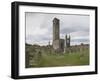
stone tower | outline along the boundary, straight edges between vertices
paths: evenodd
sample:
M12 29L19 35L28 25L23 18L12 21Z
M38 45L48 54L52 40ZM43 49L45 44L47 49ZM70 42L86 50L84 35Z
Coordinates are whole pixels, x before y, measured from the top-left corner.
M60 30L59 32L59 19L55 18L53 20L53 47L55 50L59 50L60 48L60 41L59 38L60 40L59 34Z
M60 38L60 22L59 24L60 20L56 18L54 18L53 21L53 44L52 42L53 46L52 44L54 50L58 52L64 52L66 48L67 49L69 46L70 48L70 37L69 35L69 39L67 35L65 36L65 40Z
M55 18L53 20L53 40L58 40L59 38L59 19Z

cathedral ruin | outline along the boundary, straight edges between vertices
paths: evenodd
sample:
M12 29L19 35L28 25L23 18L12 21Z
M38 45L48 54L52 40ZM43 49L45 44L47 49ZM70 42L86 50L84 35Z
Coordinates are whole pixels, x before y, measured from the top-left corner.
M53 46L52 44L54 50L58 52L64 52L69 46L70 48L70 35L69 38L66 34L65 36L65 39L61 39L60 36L60 20L58 18L54 18L53 21L53 44L52 42Z
M34 43L33 45L29 44L26 43L25 46L25 68L42 67L48 67L63 66L70 66L74 65L73 66L81 64L79 65L89 65L89 44L85 44L81 43L80 45L75 44L77 45L70 45L71 38L70 35L65 34L64 39L60 38L60 20L58 18L54 18L53 21L53 32L52 45L50 45L50 41L49 40L48 45L40 46L42 45L36 44ZM73 58L74 60L71 59ZM75 58L74 56L75 54ZM67 55L68 54L70 55Z

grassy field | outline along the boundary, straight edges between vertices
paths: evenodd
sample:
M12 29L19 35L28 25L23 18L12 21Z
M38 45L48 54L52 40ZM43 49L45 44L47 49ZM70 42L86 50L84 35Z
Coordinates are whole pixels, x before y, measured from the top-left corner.
M42 54L41 58L40 59L39 64L36 66L40 67L44 67L57 66L69 66L82 65L88 65L89 63L89 54L87 49L85 52L84 50L84 54L77 53L73 53L67 54L58 55L54 54L56 55L52 54L54 55L46 54Z
M86 49L80 52L79 51L71 53L64 53L60 54L62 53L58 54L49 54L47 51L42 53L40 56L37 56L31 60L32 62L31 61L31 66L28 67L47 67L62 66L74 66L85 65L89 65L89 49ZM36 62L33 62L34 61Z

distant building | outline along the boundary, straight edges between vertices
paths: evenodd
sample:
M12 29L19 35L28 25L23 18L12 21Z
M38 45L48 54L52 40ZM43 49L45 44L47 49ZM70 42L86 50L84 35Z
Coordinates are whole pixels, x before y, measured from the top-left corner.
M67 35L66 34L65 39L60 39L60 20L56 18L54 18L53 21L53 49L56 51L60 52L64 52L64 49L70 47L70 37L69 35L69 39Z
M66 34L65 39L65 47L70 47L70 35L69 38Z

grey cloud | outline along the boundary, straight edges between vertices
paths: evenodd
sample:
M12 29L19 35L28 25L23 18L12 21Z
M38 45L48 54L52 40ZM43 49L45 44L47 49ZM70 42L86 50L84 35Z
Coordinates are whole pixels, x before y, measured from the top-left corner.
M89 32L89 28L79 27L80 26L76 27L75 26L71 27L67 27L61 28L61 31L59 31L63 34L66 34L64 33L68 34L78 31L82 31Z
M72 39L71 42L89 42L89 39Z
M36 42L46 41L50 41L52 38L49 36L44 36L40 35L36 36L31 35L27 35L26 40L27 41L31 40L31 42L38 41Z
M57 17L59 20L60 18L60 35L65 36L65 34L71 34L73 36L73 35L75 32L79 32L75 35L74 36L77 37L82 37L80 38L88 36L89 37L89 21L90 23L89 18L89 16L75 15L69 15L53 14L37 13L28 13L27 11L26 16L26 42L32 43L32 41L36 42L39 41L37 42L46 41L52 40L52 28L53 30L52 21L54 17ZM43 32L43 29L46 29L45 33L41 35L41 34L34 35L33 31L34 32L35 32L35 28L38 28L36 27L40 28L41 31L38 32L37 30L37 33ZM85 42L85 41L88 42L85 40L89 40L89 38L84 39L79 39L75 39L75 41L72 37L72 42L78 41L79 42L81 41L82 43L82 40ZM83 32L80 32L81 31Z

